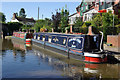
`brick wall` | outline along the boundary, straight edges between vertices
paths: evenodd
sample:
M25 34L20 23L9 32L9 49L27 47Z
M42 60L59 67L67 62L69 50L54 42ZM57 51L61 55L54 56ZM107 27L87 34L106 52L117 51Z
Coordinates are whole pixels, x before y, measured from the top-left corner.
M107 43L111 43L113 45L111 46L120 47L120 34L118 35L107 35Z
M118 39L118 47L120 47L120 34L119 32Z

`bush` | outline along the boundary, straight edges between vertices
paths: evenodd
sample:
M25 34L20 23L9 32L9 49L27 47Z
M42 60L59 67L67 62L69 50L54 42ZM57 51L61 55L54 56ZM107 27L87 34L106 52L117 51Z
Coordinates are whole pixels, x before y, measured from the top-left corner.
M86 27L84 28L80 28L80 33L87 34L88 32L88 28Z
M94 34L99 34L99 28L93 27L92 26L92 30Z
M92 22L88 21L84 23L86 24L86 26L88 27L92 24L90 23Z
M120 24L119 24L114 27L117 27L117 34L119 34L120 32Z
M82 26L82 28L86 28L87 27L85 22Z
M7 23L7 27L8 29L10 34L14 32L12 31L19 31L19 29L24 25L22 23L16 22L9 22Z

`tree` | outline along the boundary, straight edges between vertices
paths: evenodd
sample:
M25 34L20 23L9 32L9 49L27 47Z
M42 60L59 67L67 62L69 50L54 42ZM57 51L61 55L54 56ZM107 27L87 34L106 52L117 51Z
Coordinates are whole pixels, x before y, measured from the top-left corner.
M113 24L113 15L111 11L107 12L109 13L103 13L102 16L102 20L103 26L102 24L103 28L104 38L105 42L107 39L107 35L113 33L115 33L113 28L110 32L109 27L114 27ZM118 24L119 20L118 22L118 18L115 14L114 17L114 25Z
M41 28L41 30L44 29L48 31L51 31L51 28L52 24L51 26L52 22L51 19L45 18L45 20L39 20L35 23L34 28L38 33L40 30Z
M60 28L62 32L65 32L65 28L68 27L69 22L67 21L69 21L68 14L69 16L69 12L66 8L64 11L64 7L61 12L61 17L60 24Z
M0 23L7 21L6 20L5 16L1 11L0 13Z
M16 22L9 22L7 23L7 27L8 29L10 34L14 33L12 32L15 31L19 31L19 29L24 25L22 23Z
M83 23L82 19L80 17L76 17L75 19L73 29L74 27L74 32L79 32L80 29Z
M44 20L37 20L34 26L34 30L35 28L36 32L39 32L40 30L41 27L42 29L44 22Z
M101 17L100 13L96 14L93 18L92 23L91 21L92 26L97 27L95 28L100 28L98 27L102 26L102 15Z
M22 9L19 11L19 17L21 17L25 18L26 16L24 8L20 8Z
M52 18L52 24L53 22L52 27L54 28L55 32L58 32L59 22L60 24L61 14L58 12L56 12L55 16L53 13Z

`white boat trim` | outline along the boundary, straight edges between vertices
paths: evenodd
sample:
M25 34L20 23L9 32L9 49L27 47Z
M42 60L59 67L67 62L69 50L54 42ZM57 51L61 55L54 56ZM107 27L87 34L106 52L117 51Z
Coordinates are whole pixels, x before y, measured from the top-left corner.
M84 52L84 56L89 57L101 57L105 55L106 54L95 54L87 52Z

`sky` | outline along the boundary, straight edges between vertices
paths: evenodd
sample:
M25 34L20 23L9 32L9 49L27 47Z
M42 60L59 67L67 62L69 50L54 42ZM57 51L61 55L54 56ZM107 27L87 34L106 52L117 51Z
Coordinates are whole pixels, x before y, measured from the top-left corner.
M3 12L5 15L7 20L6 21L6 22L10 22L11 19L13 15L13 13L17 13L16 12L19 14L20 9L23 8L24 8L27 16L25 17L30 18L32 18L33 17L36 21L38 17L38 6L39 8L39 16L40 20L42 18L42 14L43 14L43 18L51 18L52 13L52 11L54 15L55 14L57 9L61 8L62 10L63 6L65 9L65 5L67 5L67 9L69 10L70 15L76 12L76 7L80 5L80 2L4 2L0 3L1 4L2 4L0 12Z

